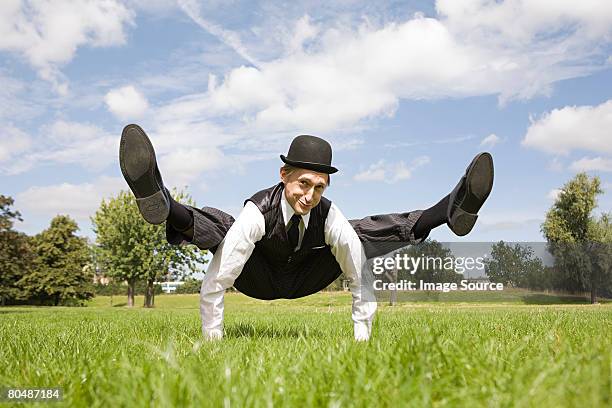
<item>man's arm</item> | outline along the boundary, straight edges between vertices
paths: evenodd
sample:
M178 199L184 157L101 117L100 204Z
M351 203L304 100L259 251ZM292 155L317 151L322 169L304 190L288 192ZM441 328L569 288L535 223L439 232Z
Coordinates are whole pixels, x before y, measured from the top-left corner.
M348 221L336 206L332 203L325 223L325 239L342 270L348 278L353 301L352 310L352 317L354 324L354 332L355 340L362 341L368 340L370 336L372 320L377 307L369 282L363 282L362 271L366 262L366 256L360 240Z
M243 267L253 252L256 242L262 238L265 232L265 221L262 214L255 204L249 201L244 207L241 213L232 225L215 253L204 277L200 294L200 309L202 320L202 329L205 338L210 339L223 338L223 331L224 293L227 288L231 287L242 271Z

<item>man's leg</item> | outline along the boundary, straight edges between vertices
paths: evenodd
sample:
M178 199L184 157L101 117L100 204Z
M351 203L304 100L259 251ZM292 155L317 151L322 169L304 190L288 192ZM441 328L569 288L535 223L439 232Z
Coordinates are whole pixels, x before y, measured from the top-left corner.
M155 151L147 135L139 126L131 124L125 127L121 136L119 161L122 173L136 199L139 210L146 221L152 224L160 224L166 221L166 235L169 243L176 244L186 241L193 243L201 249L209 249L214 252L234 221L232 216L214 208L206 207L199 209L181 204L175 201L165 187L156 160Z
M368 258L380 256L410 244L418 243L427 238L432 229L446 223L456 235L463 236L470 232L478 217L477 213L489 196L493 183L493 162L490 153L481 153L474 158L453 191L440 200L437 204L423 211L419 210L405 213L385 214L371 216L358 220L349 220L363 244Z
M315 251L313 255L308 260L300 269L290 274L291 282L286 286L291 289L285 293L284 297L289 298L298 298L310 295L318 292L326 288L338 278L342 274L342 270L331 251L326 248L322 248ZM280 276L278 280L283 280Z
M170 202L170 208L169 215L166 222L170 224L174 230L182 233L189 242L193 239L194 228L194 219L193 212L186 206L175 201L173 197L169 196Z
M447 221L447 211L449 203L449 199L450 195L447 195L435 205L423 211L412 228L413 233L416 239L420 239L428 236L431 230L446 223Z
M259 249L255 248L233 285L237 290L246 295L253 298L263 300L270 300L282 298L284 283L283 279L276 274L265 257Z
M414 227L424 211L418 210L413 212L384 214L369 216L359 220L349 220L350 225L352 226L363 245L364 250L368 259L380 256L411 244L419 243L427 237L429 230L424 236L415 237Z
M192 243L202 250L206 249L214 253L229 229L234 222L234 218L230 215L220 210L210 207L204 207L200 209L186 205L181 204L173 200L171 207L170 214L166 222L166 237L169 243L176 245L186 242Z

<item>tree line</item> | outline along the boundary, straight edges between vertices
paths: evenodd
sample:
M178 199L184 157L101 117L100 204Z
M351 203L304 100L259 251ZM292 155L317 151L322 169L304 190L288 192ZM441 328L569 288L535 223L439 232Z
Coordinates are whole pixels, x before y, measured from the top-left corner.
M88 245L85 239L74 235L78 228L76 222L66 216L59 215L52 219L49 228L34 236L29 236L13 229L15 221L22 220L20 212L11 209L14 199L0 194L0 302L3 306L8 303L51 304L50 305L79 303L93 296L93 278L86 268L89 257Z
M580 173L563 186L553 205L547 213L545 220L541 227L542 232L547 241L547 248L553 259L553 265L544 265L541 259L534 255L533 249L525 245L500 242L493 246L490 260L484 270L491 281L504 283L516 287L538 290L559 290L572 293L581 292L590 292L591 302L595 304L598 296L612 297L612 214L603 212L598 218L593 213L597 205L597 196L603 193L599 177L589 177L584 173Z
M169 245L165 238L165 226L147 224L139 214L134 196L124 191L115 197L103 201L91 220L97 238L93 244L76 235L78 224L68 216L58 215L52 219L48 228L36 235L29 236L14 229L15 222L22 220L20 212L11 208L14 202L11 197L0 195L0 301L1 305L23 303L40 305L79 304L94 296L93 275L109 277L115 285L125 283L129 306L133 306L136 288L144 285L145 307L154 306L155 290L153 283L163 277L173 279L189 277L205 262L206 251L200 251L192 245ZM569 292L590 291L592 303L600 296L612 296L612 214L604 213L597 217L592 214L597 205L597 196L603 193L599 178L580 173L564 185L541 226L543 234L547 240L547 247L554 260L554 265L545 265L530 247L518 243L514 245L501 241L494 245L485 266L485 273L491 282L500 282L510 286L535 290L561 290ZM405 277L397 275L391 278L423 279L433 282L457 282L461 276L443 267L418 271ZM441 258L452 257L451 251L437 242L429 240L422 244L401 250L409 256L417 257L423 254ZM176 201L196 205L186 193L173 191Z
M169 245L165 238L165 229L163 225L149 225L139 215L134 196L122 190L117 196L102 202L92 219L93 228L96 235L95 242L89 243L87 239L76 235L79 229L76 221L65 215L58 215L52 219L48 228L32 237L14 229L15 221L23 221L19 211L12 209L14 201L11 197L0 195L0 304L69 305L81 304L95 295L94 276L105 277L118 284L125 283L129 306L133 306L136 284L144 285L144 307L153 307L155 294L154 282L164 277L175 279L192 275L205 261L206 251L200 251L189 245ZM188 204L194 204L192 198L182 192L172 192L176 199Z

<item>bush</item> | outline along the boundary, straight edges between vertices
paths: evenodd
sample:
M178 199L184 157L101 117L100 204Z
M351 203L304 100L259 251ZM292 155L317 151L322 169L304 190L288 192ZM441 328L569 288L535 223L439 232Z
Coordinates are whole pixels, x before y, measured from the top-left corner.
M196 294L200 293L200 289L202 284L202 280L192 279L187 279L183 285L178 286L175 292L173 293L182 294Z
M94 291L96 296L127 296L128 287L125 282L111 282L106 285L98 283L94 285ZM138 281L135 285L135 295L145 295L146 282L144 281ZM160 284L154 284L154 294L157 295L163 294Z

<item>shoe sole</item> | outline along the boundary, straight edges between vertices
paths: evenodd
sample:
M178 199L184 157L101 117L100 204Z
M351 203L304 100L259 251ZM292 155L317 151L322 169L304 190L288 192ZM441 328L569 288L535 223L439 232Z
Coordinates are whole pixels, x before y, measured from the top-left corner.
M471 163L466 177L467 183L466 197L464 203L468 201L467 208L461 208L463 204L456 209L451 219L452 230L456 235L461 236L467 235L473 228L478 217L477 213L480 209L488 197L492 189L494 176L494 170L492 157L489 153L485 152L478 155Z
M146 221L152 224L160 224L165 221L169 213L169 203L164 193L156 181L155 174L157 166L153 146L144 131L137 125L131 124L124 127L121 138L119 157L121 171L128 185L136 198L139 210Z
M468 185L468 194L471 194L478 203L475 208L466 209L467 212L477 213L488 197L492 189L494 176L494 172L492 156L488 153L484 152L477 156L476 160L468 175L469 184Z

